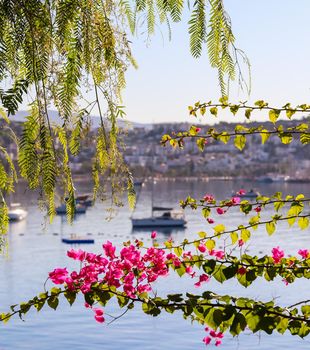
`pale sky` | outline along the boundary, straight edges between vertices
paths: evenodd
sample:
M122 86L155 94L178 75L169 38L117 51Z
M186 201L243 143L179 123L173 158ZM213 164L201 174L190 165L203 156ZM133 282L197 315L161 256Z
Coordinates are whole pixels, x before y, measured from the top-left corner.
M252 89L250 101L263 99L277 106L281 106L288 102L293 104L310 103L310 71L308 67L310 59L310 0L224 0L225 7L231 18L233 31L236 38L236 46L244 50L249 58L252 66ZM133 52L139 66L138 70L130 69L127 75L127 85L124 95L124 103L129 120L137 122L163 122L194 121L193 117L188 117L187 106L197 101L217 100L220 96L216 72L210 68L206 51L199 60L191 57L189 50L189 38L187 32L187 19L173 26L171 42L159 27L156 34L147 46L143 33L133 40ZM246 95L240 91L237 86L232 86L230 94L230 102L236 102L247 99ZM226 115L225 119L234 117Z
M310 103L310 71L309 67L310 57L310 0L224 0L224 5L232 20L232 28L236 38L236 46L245 51L251 63L252 71L252 89L250 98L235 85L230 88L230 102L235 102L248 100L252 102L261 99L268 101L270 105L277 107L281 106L288 102L293 104ZM172 38L170 42L164 25L158 27L150 42L146 43L146 36L141 28L140 34L132 39L133 43L132 47L134 56L139 66L137 70L130 68L126 75L127 81L127 86L123 94L123 103L126 107L127 120L141 123L178 122L188 122L197 123L196 119L189 116L187 107L198 101L217 101L220 96L216 70L210 68L206 47L200 59L194 59L189 52L188 16L184 16L182 22L172 25ZM205 117L198 121L205 122L211 122L225 120L235 121L237 118L226 112L220 114L220 118ZM27 100L21 105L21 109L27 109ZM246 120L240 113L239 121ZM94 108L93 114L99 114ZM89 95L88 100L94 100Z

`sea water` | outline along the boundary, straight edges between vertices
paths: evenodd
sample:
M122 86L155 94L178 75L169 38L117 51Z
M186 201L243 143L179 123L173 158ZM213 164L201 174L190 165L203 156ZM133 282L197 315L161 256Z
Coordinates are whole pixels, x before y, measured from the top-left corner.
M201 341L205 334L202 326L183 319L182 314L178 312L172 315L163 313L157 317L146 315L141 311L140 304L113 323L108 324L112 319L108 315L106 324L99 324L94 320L92 311L84 308L81 296L71 308L66 300L61 300L56 312L45 305L41 312L29 311L22 322L16 315L6 325L0 324L0 350L22 349L43 350L58 349L153 350L157 349L170 350L205 349L205 344ZM43 290L43 286L49 272L56 267L78 268L77 263L67 258L66 251L72 247L61 242L61 237L68 237L71 233L95 238L95 245L83 245L79 248L94 252L101 252L104 241L109 240L121 247L122 242L138 238L144 240L146 246L151 244L150 236L151 230L132 231L129 211L127 206L117 208L116 216L112 220L108 220L107 203L98 203L87 210L86 214L77 216L72 226L68 225L61 217L56 217L52 224L47 224L43 214L37 207L35 194L25 190L23 186L19 186L15 199L28 209L28 216L26 220L10 224L8 253L8 257L1 257L0 266L0 312L8 311L10 305L26 301ZM274 300L280 305L290 305L297 301L309 298L310 284L308 280L298 280L293 285L285 286L281 279L268 283L259 277L247 290L240 286L236 280L230 280L221 285L216 280L203 285L200 290L193 287L193 280L189 278L180 278L173 272L153 286L159 295L189 291L196 293L206 290L211 290L221 294L226 294L247 296L259 300ZM200 199L205 193L210 193L219 199L229 198L232 192L242 188L248 190L253 187L268 196L279 190L286 194L310 193L308 184L253 184L240 181L202 181L197 179L188 182L178 180L158 181L154 184L153 199L154 205L177 207L179 199L184 199L189 195ZM272 247L279 245L288 254L296 254L299 248L310 248L310 229L302 231L296 226L291 230L286 223L279 223L275 233L270 238L263 227L253 232L251 242L246 246L250 254L270 254ZM310 339L301 339L295 336L274 334L270 336L263 333L253 335L248 331L238 337L225 336L220 349L229 350L310 349ZM171 236L176 241L181 241L186 237L190 239L196 238L199 231L211 232L212 228L200 214L199 210L194 211L187 209L185 213L188 222L186 230L174 230L170 232L158 232L158 240L163 241ZM147 217L151 212L151 186L150 181L142 187L134 216ZM223 223L228 228L235 228L242 222L246 223L247 218L234 208L229 215L212 215L217 223ZM113 301L104 311L116 317L124 312ZM84 191L90 190L86 184L80 184L78 188ZM266 210L265 216L273 212Z

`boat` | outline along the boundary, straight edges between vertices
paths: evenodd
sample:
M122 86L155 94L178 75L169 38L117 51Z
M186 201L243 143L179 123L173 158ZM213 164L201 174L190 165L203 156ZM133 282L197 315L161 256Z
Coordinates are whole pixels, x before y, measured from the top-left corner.
M257 183L258 182L265 183L272 183L274 181L272 177L265 175L267 176L263 175L265 176L260 176L256 178Z
M87 194L82 194L84 195L80 195L75 198L76 202L76 204L80 204L84 206L89 207L93 205L93 200L88 197L91 197L91 195Z
M71 234L70 237L64 237L62 238L62 242L68 244L94 244L95 240L92 238L87 237L83 236L79 236L75 234Z
M151 178L151 214L149 217L141 218L135 218L131 215L132 228L158 228L171 227L169 228L185 227L186 223L187 223L185 219L183 210L176 210L172 208L154 206L154 184L156 181L152 175ZM136 202L138 202L138 198L142 192L140 190L137 197Z
M261 195L260 194L258 191L254 191L252 188L250 191L246 191L246 192L241 194L239 193L233 193L234 196L236 196L236 195L240 197L240 198L247 199L254 199Z
M144 181L140 180L135 180L134 183L134 187L141 187L143 185Z
M75 214L82 214L86 213L86 206L81 204L77 204L75 207ZM56 214L59 215L66 215L67 211L66 210L66 204L62 204L56 208Z
M158 207L152 207L152 216L145 218L131 218L133 228L138 228L147 227L151 228L162 227L185 227L186 223L187 223L184 217L184 213L180 210L176 210L172 208Z
M28 213L25 209L23 209L19 203L13 203L12 205L11 203L8 213L9 221L19 221L23 220L27 217Z

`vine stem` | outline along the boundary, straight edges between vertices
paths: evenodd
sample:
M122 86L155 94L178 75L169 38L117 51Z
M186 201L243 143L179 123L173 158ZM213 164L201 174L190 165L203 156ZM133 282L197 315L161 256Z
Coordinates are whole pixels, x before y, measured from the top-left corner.
M290 219L303 218L310 217L310 213L305 215L300 215L285 217L280 217L275 220L276 219L266 220L268 221L263 221L252 224L247 225L239 228L239 227L234 229L221 232L211 236L202 238L195 240L181 243L175 246L167 247L159 247L159 249L171 249L183 247L187 245L189 245L206 240L207 239L211 239L219 237L223 235L246 229L273 222L282 221Z

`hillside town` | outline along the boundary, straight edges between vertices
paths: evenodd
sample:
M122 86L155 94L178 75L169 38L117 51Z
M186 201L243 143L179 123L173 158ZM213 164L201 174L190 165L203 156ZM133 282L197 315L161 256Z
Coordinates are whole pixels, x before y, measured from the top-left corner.
M265 144L258 147L261 142L260 134L248 136L246 146L241 152L236 148L231 140L226 144L214 140L208 143L203 152L199 150L194 139L188 140L184 145L184 149L174 148L169 146L163 147L160 142L162 135L176 131L185 131L190 128L190 124L185 123L140 125L124 126L120 129L122 148L125 161L129 166L136 178L143 178L148 176L165 177L254 177L259 181L295 181L304 182L310 179L309 171L310 165L310 145L303 145L298 139L294 139L289 145L283 145L277 136L272 136ZM95 127L91 132L89 138L85 141L78 156L71 159L71 166L74 174L82 175L91 171L91 164L90 160L94 155L94 141L96 133ZM3 129L0 135L1 141L15 161L17 161L17 146ZM221 123L215 126L219 131L228 130L233 130L237 124L231 123ZM22 127L20 122L12 122L11 127L17 134L21 134ZM301 121L289 122L283 121L283 125L289 127L296 125ZM202 132L207 131L210 126L200 125ZM249 123L248 126L255 126L255 123Z
M261 135L252 135L248 137L246 146L241 152L235 147L232 140L225 144L218 141L209 142L203 152L199 151L194 139L187 140L184 145L184 149L160 146L161 135L174 131L189 130L190 124L155 124L152 129L142 128L135 128L128 132L126 139L125 159L135 174L140 177L149 176L151 172L157 176L170 177L178 177L182 176L191 177L254 177L259 181L308 181L310 177L309 173L310 163L310 152L309 145L302 145L300 141L295 139L288 145L283 145L277 136L272 137L262 146L258 147L261 142ZM220 123L216 126L217 130L233 130L237 124ZM210 126L203 125L201 133L207 131ZM293 126L297 122L288 124ZM255 126L255 122L248 125Z

